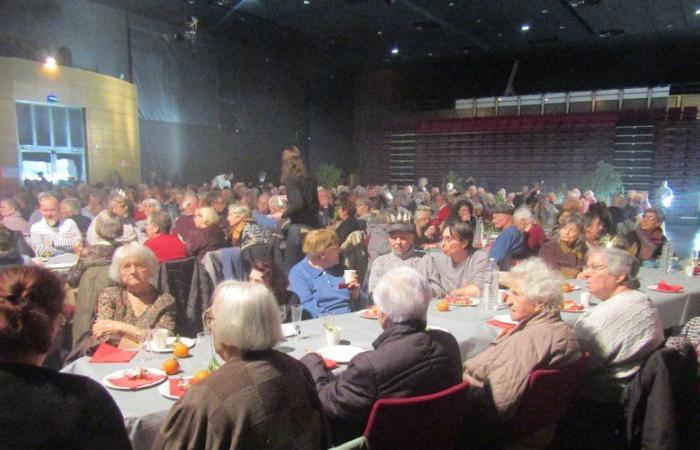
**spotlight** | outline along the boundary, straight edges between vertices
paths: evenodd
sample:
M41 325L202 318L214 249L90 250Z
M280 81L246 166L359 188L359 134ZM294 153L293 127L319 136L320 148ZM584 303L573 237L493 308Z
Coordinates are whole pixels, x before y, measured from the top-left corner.
M530 30L530 25L528 24L523 24L521 27L521 31L524 32L526 32Z
M53 70L57 68L57 62L55 58L50 56L46 58L45 62L44 67L50 70Z
M399 48L397 47L395 47L391 49L391 54L396 55L399 53Z

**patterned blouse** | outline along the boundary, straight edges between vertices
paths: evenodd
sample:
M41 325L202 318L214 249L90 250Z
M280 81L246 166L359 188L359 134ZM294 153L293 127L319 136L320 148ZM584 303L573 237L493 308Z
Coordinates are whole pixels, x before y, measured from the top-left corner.
M171 331L175 329L176 310L175 299L169 294L159 294L154 302L150 304L140 316L136 316L127 297L127 291L122 287L107 287L98 298L97 320L113 320L123 322L141 329L160 328L165 328ZM123 335L116 333L110 333L102 336L99 340L117 346L120 342Z

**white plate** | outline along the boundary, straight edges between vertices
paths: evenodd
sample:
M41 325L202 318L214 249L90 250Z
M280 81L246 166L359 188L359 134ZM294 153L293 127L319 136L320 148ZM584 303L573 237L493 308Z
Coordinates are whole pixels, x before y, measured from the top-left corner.
M669 293L673 294L674 293L684 293L685 291L685 289L683 288L679 291L676 292L663 290L658 289L658 285L651 285L646 287L649 289L658 292L665 293Z
M378 315L376 312L373 314L371 309L363 309L358 312L358 315L363 318L368 319L378 319Z
M61 269L68 269L72 267L75 263L73 262L68 262L66 263L50 263L44 264L44 267L48 269L58 270Z
M292 337L297 335L295 328L293 323L283 323L281 326L283 334L286 337Z
M166 382L160 385L158 388L159 393L168 399L177 400L182 397L179 397L171 394L170 391L170 378L168 378ZM187 379L191 379L194 377L192 376L184 376L180 378Z
M365 351L364 349L358 347L347 345L331 345L333 346L328 346L318 349L317 352L323 357L334 361L338 363L347 363L356 355Z
M149 349L147 350L157 353L172 353L173 351L174 345L177 338L175 337L167 337L167 346L164 348L158 347L154 347L152 342L148 342ZM185 344L188 348L192 348L196 342L193 338L181 337L179 339L181 343Z
M502 323L514 325L517 325L519 322L512 320L510 314L505 314L507 315L497 315L493 317L493 320L495 320Z
M140 390L154 386L161 383L165 380L167 380L167 377L152 382L147 384L142 385L137 388L133 388L118 386L113 384L109 382L109 379L114 378L121 378L127 370L135 370L133 369L123 369L111 373L105 376L102 380L102 384L107 387L112 389L119 390ZM148 372L155 375L164 376L166 375L164 371L154 368L145 368Z

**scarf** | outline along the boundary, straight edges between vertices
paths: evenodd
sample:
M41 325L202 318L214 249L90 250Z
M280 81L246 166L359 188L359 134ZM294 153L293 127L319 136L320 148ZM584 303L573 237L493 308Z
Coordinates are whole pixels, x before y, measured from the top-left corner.
M650 232L644 231L639 227L635 230L640 242L639 257L640 260L646 260L654 258L654 253L658 250L659 246L664 242L665 238L661 229L657 228Z
M241 236L245 227L248 223L254 220L251 218L244 218L243 220L233 227L232 227L230 235L231 239L231 246L239 246L240 244Z

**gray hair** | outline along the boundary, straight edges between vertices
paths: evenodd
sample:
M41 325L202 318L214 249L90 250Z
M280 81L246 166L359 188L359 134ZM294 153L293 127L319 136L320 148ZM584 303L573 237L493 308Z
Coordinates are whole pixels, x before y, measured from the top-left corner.
M148 216L147 219L150 223L158 228L160 233L169 234L172 226L172 220L169 214L163 211L155 211Z
M246 217L251 217L252 215L250 208L246 205L238 204L231 204L233 205L229 205L228 210L229 213L234 215L238 215Z
M69 197L62 200L61 203L67 207L74 213L79 213L81 210L82 205L78 199L73 197Z
M563 298L563 294L562 287L564 283L564 279L559 272L551 269L542 258L534 257L520 262L510 271L511 279L520 283L521 292L524 297L533 304L541 301L551 307L557 307Z
M121 269L124 264L129 261L134 261L147 267L151 273L151 284L155 284L159 269L159 265L155 255L151 250L142 244L135 242L122 245L118 248L113 255L112 262L109 268L109 278L118 283L122 283L121 273Z
M9 207L15 211L19 209L19 207L18 202L11 198L2 198L4 199L0 200L0 203L4 203Z
M274 195L272 196L271 196L268 202L270 209L275 209L279 210L284 209L287 207L287 202L282 196L278 195Z
M413 320L426 320L427 310L431 297L431 289L427 279L416 270L408 267L400 267L391 270L384 275L373 292L373 298L377 308L394 323L398 323Z
M98 236L108 241L113 241L123 234L123 223L120 217L107 211L101 211L95 219L95 231Z
M625 286L631 289L637 289L641 286L638 278L638 274L640 266L639 260L635 257L620 249L612 247L596 247L591 249L588 258L592 255L601 253L604 257L607 265L607 270L610 275L617 277L621 275L625 275Z
M206 225L214 225L218 223L219 219L218 215L213 207L198 207L197 211L202 219Z
M532 212L529 207L525 206L521 206L514 212L513 217L514 222L517 222L524 219L527 223L534 223L534 217Z
M114 208L118 205L126 205L126 199L122 194L118 193L113 193L109 195L109 197L106 209L111 212L113 212Z
M212 312L215 319L212 332L215 340L220 343L234 347L242 352L270 350L282 340L280 315L277 302L271 290L262 284L233 281L227 281L218 285L212 296L213 302Z
M656 215L659 222L663 223L665 220L665 215L661 208L652 207L645 210L643 214L650 212Z
M154 207L154 211L160 211L161 209L161 203L156 199L150 198L142 200L142 205L145 205L143 206L149 205Z

